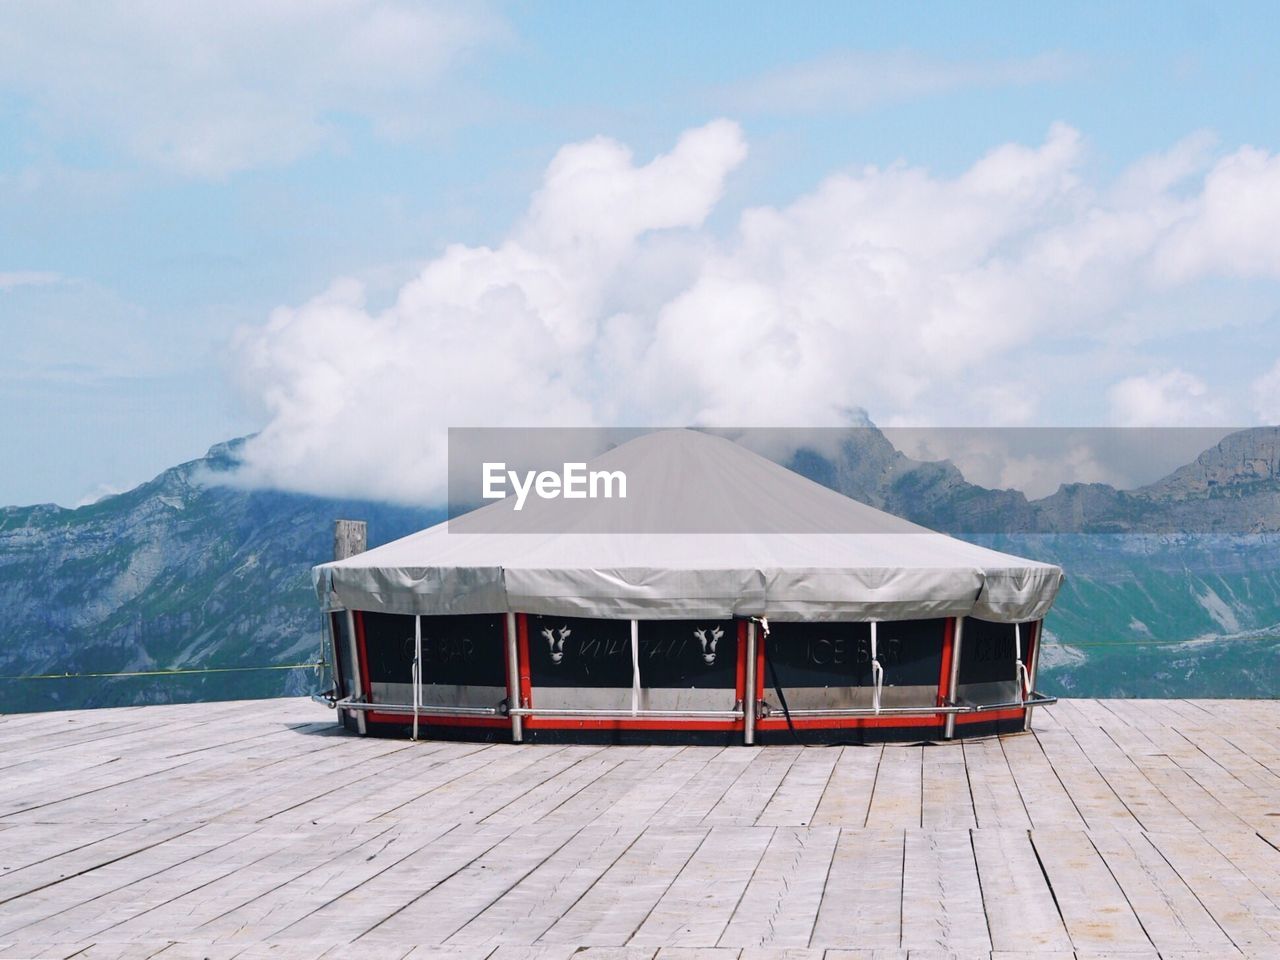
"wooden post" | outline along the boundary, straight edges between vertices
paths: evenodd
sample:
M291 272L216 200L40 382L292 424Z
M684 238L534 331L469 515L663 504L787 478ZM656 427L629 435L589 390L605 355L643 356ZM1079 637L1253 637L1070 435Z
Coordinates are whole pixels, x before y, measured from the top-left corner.
M367 525L366 521L346 520L339 519L334 522L334 539L333 560L343 560L362 553L367 549Z
M335 560L342 560L365 552L367 545L367 523L362 521L338 519L334 524L334 541L333 554ZM353 618L349 610L347 616L348 649L347 654L350 658L354 691L348 691L348 695L357 695L362 688L362 681ZM364 710L350 711L355 720L358 732L363 735L367 732Z

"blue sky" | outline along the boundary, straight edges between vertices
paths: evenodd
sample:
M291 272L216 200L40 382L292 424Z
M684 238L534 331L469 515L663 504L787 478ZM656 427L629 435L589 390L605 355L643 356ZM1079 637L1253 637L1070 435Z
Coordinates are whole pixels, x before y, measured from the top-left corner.
M622 237L587 238L609 249L607 290L573 291L589 332L547 334L558 347L533 374L544 392L461 406L428 391L412 397L423 430L500 419L513 408L543 421L759 420L759 407L693 367L679 403L638 401L654 377L613 390L619 343L662 360L661 329L685 324L687 349L727 380L754 333L700 329L680 311L706 308L719 280L795 260L773 240L767 257L744 242L744 210L769 210L770 236L838 229L795 207L835 176L857 181L849 190L892 197L909 255L934 227L899 214L912 183L950 203L967 171L1005 144L1036 151L1044 193L1014 200L1040 212L1026 222L1015 209L980 261L957 266L955 251L911 260L917 279L955 270L982 291L993 271L1044 259L1026 248L1054 249L1102 216L1164 221L1126 272L1151 269L1154 281L1082 299L1081 316L1060 315L1034 298L1034 274L990 301L1041 319L995 334L989 351L914 368L907 342L885 348L897 379L839 393L839 405L865 407L879 423L979 422L1016 396L1035 400L1019 424L1255 423L1275 418L1280 407L1280 257L1263 234L1230 230L1230 211L1277 202L1271 162L1280 146L1280 74L1263 4L808 4L526 3L454 6L353 0L331 4L209 5L199 17L178 17L164 4L9 3L0 9L0 328L8 348L0 362L0 441L14 454L0 478L0 503L75 502L137 483L225 438L267 428L277 452L258 451L264 483L415 499L413 484L380 487L357 469L330 477L317 467L336 452L313 438L340 430L371 434L360 456L374 460L398 434L379 432L374 389L406 341L422 351L422 366L485 370L483 353L452 354L438 332L470 323L484 341L488 314L445 319L457 298L429 285L409 319L384 316L429 263L446 273L448 249L495 249L515 237L558 277L584 254L546 253L558 227L535 212L561 150L600 137L631 150L630 166L603 159L608 175L626 178L718 118L730 121L689 149L674 180L640 174L641 190L674 191L691 168L717 167L697 198ZM365 353L337 379L353 403L318 417L315 387L287 358L328 370L325 354L306 350L318 329ZM1182 149L1188 173L1148 204L1144 159ZM851 302L846 340L873 354L879 343L872 296ZM903 302L890 326L951 322L953 302ZM843 268L813 265L777 283L781 325L797 292ZM913 378L1008 391L971 408ZM821 385L837 373L805 366L803 337L794 363L769 375ZM362 284L355 307L313 306L342 277ZM771 290L738 286L718 299L747 315ZM812 398L781 409L794 421L828 423L831 414ZM1201 213L1222 181L1237 191L1214 217ZM400 338L374 349L389 323L414 323ZM830 326L830 304L793 322ZM868 165L920 176L861 179ZM434 456L430 443L401 466L409 473ZM511 285L489 264L490 292Z

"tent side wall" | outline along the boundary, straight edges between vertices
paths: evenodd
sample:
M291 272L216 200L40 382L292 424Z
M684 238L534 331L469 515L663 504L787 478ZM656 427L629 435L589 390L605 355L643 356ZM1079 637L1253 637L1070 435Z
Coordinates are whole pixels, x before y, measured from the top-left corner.
M417 722L418 733L443 738L550 741L731 743L944 738L1024 728L1040 698L1031 690L1038 637L1038 622L1014 626L960 617L875 623L850 621L766 624L746 619L638 621L519 615L413 616L352 610L348 633L346 613L333 614L339 707L349 723L359 715L374 733L399 734Z

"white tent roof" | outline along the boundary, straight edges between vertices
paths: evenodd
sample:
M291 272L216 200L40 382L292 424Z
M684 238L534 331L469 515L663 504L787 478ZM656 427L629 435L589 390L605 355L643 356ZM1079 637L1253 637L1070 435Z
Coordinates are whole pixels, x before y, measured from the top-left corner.
M404 614L525 613L631 619L722 618L761 615L780 620L897 620L969 615L1002 622L1037 620L1048 611L1064 576L1059 567L1004 554L941 535L838 494L725 439L694 431L675 430L643 435L591 461L589 469L626 472L627 500L528 500L518 513L512 497L348 559L319 565L313 570L320 596L346 608Z

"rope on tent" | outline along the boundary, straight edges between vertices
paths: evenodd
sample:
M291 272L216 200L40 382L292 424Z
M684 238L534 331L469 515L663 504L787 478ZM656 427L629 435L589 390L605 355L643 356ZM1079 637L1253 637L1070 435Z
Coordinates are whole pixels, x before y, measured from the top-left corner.
M761 628L761 642L764 660L786 721L788 728L793 739L797 744L804 745L798 735L775 667L772 659L768 642L769 631L768 620L764 617L756 618Z
M190 675L262 671L313 669L324 665L322 660L303 663L234 667L175 668L145 671L97 672L83 673L54 673L31 675L0 675L0 681L71 679Z
M633 673L631 695L631 711L633 717L638 715L641 686L641 682L639 658L638 621L634 619L630 621L630 645Z

